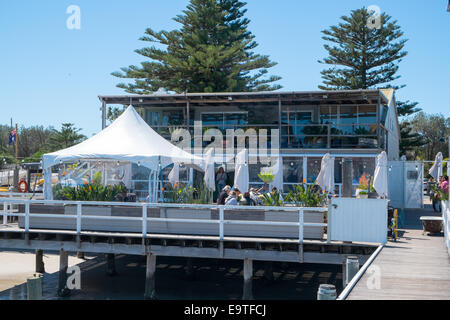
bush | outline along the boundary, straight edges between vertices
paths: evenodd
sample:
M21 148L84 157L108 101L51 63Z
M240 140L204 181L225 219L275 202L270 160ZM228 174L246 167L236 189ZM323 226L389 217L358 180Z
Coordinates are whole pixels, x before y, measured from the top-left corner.
M55 200L83 201L117 201L118 195L122 193L126 192L126 187L122 185L110 185L106 186L94 184L86 184L82 186L71 187L69 186L63 187L59 184L54 186L53 191Z
M328 194L326 193L322 193L320 188L316 186L308 185L294 185L294 190L289 192L286 197L285 201L296 205L302 207L319 207L325 205Z

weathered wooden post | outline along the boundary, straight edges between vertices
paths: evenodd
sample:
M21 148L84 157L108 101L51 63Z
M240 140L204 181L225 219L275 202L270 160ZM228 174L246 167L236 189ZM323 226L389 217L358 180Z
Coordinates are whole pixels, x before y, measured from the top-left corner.
M113 276L117 274L115 266L115 256L116 255L108 253L110 254L107 254L107 275L112 276Z
M273 281L274 278L273 273L273 263L272 261L268 261L264 263L264 278L269 281Z
M147 299L156 299L155 286L155 282L156 260L156 255L149 253L147 253L146 272L145 291L144 298Z
M253 299L252 286L253 264L253 260L246 258L244 261L243 275L244 279L243 294L243 300L251 300Z
M19 180L19 168L16 164L13 171L13 191L15 192L19 192L18 184ZM17 140L17 137L16 138Z
M346 282L345 285L348 285L353 278L358 272L360 267L358 257L354 256L348 256L346 260L346 273L345 278Z
M352 197L353 193L353 160L350 158L346 158L343 160L342 167L342 197Z
M42 300L42 274L38 273L37 273L31 277L27 278L27 299L30 300Z
M59 273L58 290L58 296L62 297L66 296L70 294L70 290L67 287L67 280L68 258L68 254L64 249L60 249Z
M45 268L43 258L43 250L38 249L35 253L35 272L40 273L45 273Z
M192 280L194 277L194 275L193 260L191 257L188 257L187 260L186 268L185 269L185 273L187 277L187 278Z
M319 287L317 294L317 300L336 300L336 290L334 285L326 284L321 284Z

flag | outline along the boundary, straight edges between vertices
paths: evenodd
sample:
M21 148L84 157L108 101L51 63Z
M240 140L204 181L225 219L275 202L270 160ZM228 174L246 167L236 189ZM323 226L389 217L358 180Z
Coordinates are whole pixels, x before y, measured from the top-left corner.
M8 145L10 145L16 142L16 133L17 133L15 129L13 129L10 133L9 138Z

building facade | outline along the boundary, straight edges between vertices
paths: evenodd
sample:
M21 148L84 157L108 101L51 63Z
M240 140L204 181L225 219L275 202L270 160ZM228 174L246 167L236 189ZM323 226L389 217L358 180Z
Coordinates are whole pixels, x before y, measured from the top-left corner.
M326 153L330 153L335 159L335 171L336 193L340 193L342 179L341 174L341 163L344 158L353 158L353 183L355 187L359 184L360 177L365 174L373 175L376 156L382 151L386 151L389 160L399 160L399 127L396 110L394 90L386 90L355 90L333 91L291 92L212 93L165 94L114 96L101 96L103 119L103 126L106 126L106 111L108 106L133 105L141 114L147 123L162 136L194 153L202 153L205 148L212 143L216 146L216 155L217 167L223 166L228 174L229 183L232 183L234 166L226 164L241 143L231 134L240 133L246 135L241 142L248 148L253 148L251 138L256 134L258 150L267 147L269 153L272 148L278 149L282 157L285 192L294 184L314 182L320 170L321 157ZM268 165L254 159L249 164L250 180L252 185L259 186L261 182L257 176L262 167ZM193 176L186 169L182 167L182 179L192 182ZM167 178L170 167L164 170L163 179ZM222 148L216 139L223 137ZM179 135L180 131L190 134Z

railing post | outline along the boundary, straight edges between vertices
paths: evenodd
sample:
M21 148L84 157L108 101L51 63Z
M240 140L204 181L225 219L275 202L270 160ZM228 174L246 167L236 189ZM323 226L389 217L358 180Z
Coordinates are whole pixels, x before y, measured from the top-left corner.
M302 244L303 242L303 231L304 215L304 211L302 207L299 211L299 243Z
M29 230L29 221L30 209L30 205L29 200L25 202L25 232L28 232Z
M77 205L77 209L76 226L76 231L78 235L81 233L81 222L82 210L81 203L78 203Z
M142 236L145 240L147 233L147 204L143 204L142 209Z
M222 205L219 209L219 236L220 240L223 240L224 238L224 208Z

